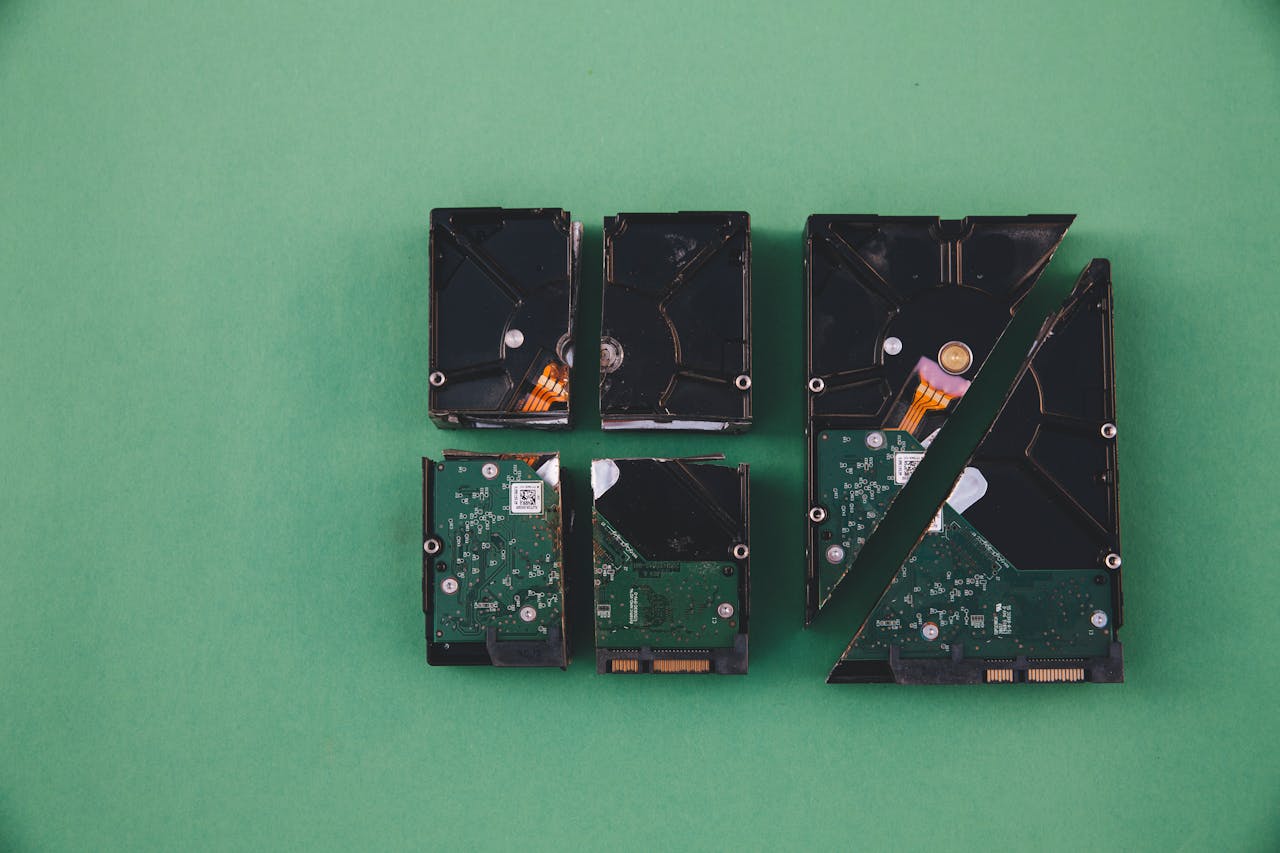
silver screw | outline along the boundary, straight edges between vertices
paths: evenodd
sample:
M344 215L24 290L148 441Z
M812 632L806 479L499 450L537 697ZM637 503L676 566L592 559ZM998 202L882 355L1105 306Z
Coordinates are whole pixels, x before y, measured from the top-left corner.
M573 367L573 358L574 352L573 341L569 333L564 333L557 342L556 347L556 353L568 366Z
M440 540L433 537L428 539L424 543L424 550L427 554L432 555L436 554L440 551L442 546Z
M934 622L926 622L921 629L921 634L924 639L931 642L935 640L939 637L939 628Z
M482 475L487 479L492 479L496 478L499 472L498 466L493 463L486 463L482 466L481 471Z
M537 612L535 608L531 606L524 606L519 611L519 618L526 623L534 621L537 617Z
M899 338L890 336L884 340L883 349L886 354L892 356L899 354L902 349L902 343Z
M441 581L440 587L442 592L449 595L455 594L459 588L459 583L457 579L453 577L447 577Z
M1104 562L1107 567L1114 570L1120 568L1122 561L1119 554L1113 552L1106 555Z
M844 547L838 544L832 544L826 551L826 558L829 563L834 564L838 564L844 560L846 553Z
M434 387L440 387L446 384L446 378L445 374L439 371L432 371L429 376L429 383Z
M744 391L751 388L752 382L750 376L743 374L735 378L734 383L737 388Z
M808 516L811 521L815 523L822 523L827 517L827 511L823 508L819 506L814 506L808 511Z
M885 444L885 437L884 433L878 431L874 431L867 434L865 438L865 443L868 448L874 450L882 448Z
M1103 438L1112 439L1116 437L1118 431L1116 425L1108 422L1103 424L1101 427L1100 432Z
M520 329L513 328L508 330L504 336L504 343L507 348L514 349L521 347L525 340L525 337Z
M1104 611L1096 610L1091 613L1090 620L1091 624L1096 628L1101 629L1106 627L1108 623L1108 616Z
M735 612L734 606L728 602L723 602L717 606L717 613L720 618L727 619L732 617Z
M824 391L826 386L825 381L819 377L813 377L808 382L808 387L811 392L816 394Z
M603 374L609 374L621 367L625 357L624 351L620 343L612 337L605 336L600 339L600 369Z
M740 560L745 559L749 554L749 550L748 546L742 543L733 545L732 552L733 557Z

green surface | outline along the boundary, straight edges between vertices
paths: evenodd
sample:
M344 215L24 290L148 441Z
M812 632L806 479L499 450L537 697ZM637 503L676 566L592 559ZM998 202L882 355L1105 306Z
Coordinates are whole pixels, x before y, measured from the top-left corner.
M0 848L19 849L682 849L1274 849L1280 841L1280 671L1276 663L1277 393L1274 347L1280 261L1280 9L1272 2L1114 4L605 4L508 12L486 4L66 3L0 0L0 479ZM1126 685L995 689L828 686L823 680L851 631L828 611L802 632L804 531L801 227L814 210L960 215L1064 211L1080 214L1045 278L1057 303L1091 256L1113 259L1126 601ZM600 257L600 219L619 210L745 209L753 213L755 429L745 436L600 435L590 394L576 398L583 426L571 435L436 432L426 414L427 211L443 204L563 205L588 224L584 258ZM576 657L568 672L426 667L423 658L419 457L450 447L562 451L580 521L590 509L587 470L592 457L718 453L753 466L751 674L743 678L607 678L593 674L590 596L569 591ZM495 802L495 781L517 773L522 791L545 790L534 827L526 798L474 820L467 804ZM600 265L584 262L583 340L596 333ZM921 466L924 470L964 428L953 420Z
M486 628L495 627L498 641L545 639L549 628L560 626L562 609L561 514L558 491L545 485L531 466L522 460L469 459L438 462L435 470L433 515L436 533L444 543L436 558L434 631L437 641L484 643ZM523 498L529 488L542 496L523 507L517 500ZM444 579L452 579L458 584L452 594L444 592ZM533 619L524 619L522 609L534 607ZM496 466L491 477L484 474L485 463Z
M722 561L652 562L642 559L636 549L597 511L593 513L595 600L595 646L612 649L650 646L656 649L731 648L739 621L734 617L720 618L716 609L725 602L740 610L738 579L733 564Z
M1110 586L1095 584L1096 570L1020 571L948 503L902 564L866 624L859 628L843 658L888 660L890 645L900 646L903 658L950 658L952 644L961 644L967 658L1011 659L1022 655L1048 659L1106 656L1112 638L1110 628L1095 629L1089 618L1096 611L1110 612ZM876 450L867 445L868 430L825 430L819 434L816 463L818 494L830 499L831 511L819 530L831 537L820 539L824 548L839 547L844 559L820 559L820 579L828 590L852 567L869 533L911 474L924 449L910 433L900 430L875 431L885 439ZM932 639L922 635L926 623L939 629Z

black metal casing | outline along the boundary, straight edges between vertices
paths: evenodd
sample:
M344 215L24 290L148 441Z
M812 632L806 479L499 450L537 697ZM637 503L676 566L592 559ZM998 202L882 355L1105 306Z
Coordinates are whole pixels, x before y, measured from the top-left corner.
M604 221L604 286L602 300L600 407L603 429L745 430L751 423L751 280L749 215L744 212L684 212L652 214L621 213Z
M1011 670L1013 682L1025 682L1036 669L1070 667L1081 671L1083 682L1119 683L1124 681L1123 654L1117 631L1123 624L1114 361L1112 285L1108 260L1096 258L1085 268L1063 306L1046 321L990 428L965 464L980 469L989 484L985 496L965 511L965 518L1020 570L1096 568L1095 583L1110 588L1112 641L1107 656L1070 660L1017 658L1003 661L961 657L959 646L952 660L840 661L827 680L832 683L895 682L929 684L984 683L991 669Z
M430 337L429 414L439 427L512 426L567 428L570 424L570 369L580 265L581 224L572 222L568 212L560 209L442 208L430 212Z
M808 219L805 234L805 288L808 475L807 509L823 503L815 492L815 438L823 429L878 429L894 427L908 410L917 384L916 366L921 358L933 358L948 341L961 340L972 350L972 364L964 378L974 379L1064 236L1074 216L971 217L961 220L942 220L935 217L815 214ZM812 623L819 609L817 525L810 525L807 541L805 623ZM921 440L943 426L957 404L927 413L912 433ZM898 338L902 349L892 356L884 350L888 338Z

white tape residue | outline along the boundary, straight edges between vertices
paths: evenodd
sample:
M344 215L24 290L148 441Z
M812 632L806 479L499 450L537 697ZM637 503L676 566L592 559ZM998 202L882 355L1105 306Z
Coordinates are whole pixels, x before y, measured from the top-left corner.
M592 461L591 472L591 481L594 500L598 499L606 492L616 484L620 476L619 466L611 459L597 459Z
M546 483L550 486L554 488L558 487L560 476L560 465L558 456L552 456L536 470L537 475Z

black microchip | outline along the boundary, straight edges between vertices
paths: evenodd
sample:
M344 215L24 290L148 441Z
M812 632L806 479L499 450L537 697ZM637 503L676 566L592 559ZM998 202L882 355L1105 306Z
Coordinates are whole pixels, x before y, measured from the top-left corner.
M604 279L601 342L600 406L603 429L744 430L751 422L750 224L746 212L684 212L653 214L624 213L604 220Z
M570 374L582 228L562 209L453 208L432 210L430 229L430 339L429 410L432 420L441 427L503 426L566 427L570 424Z

